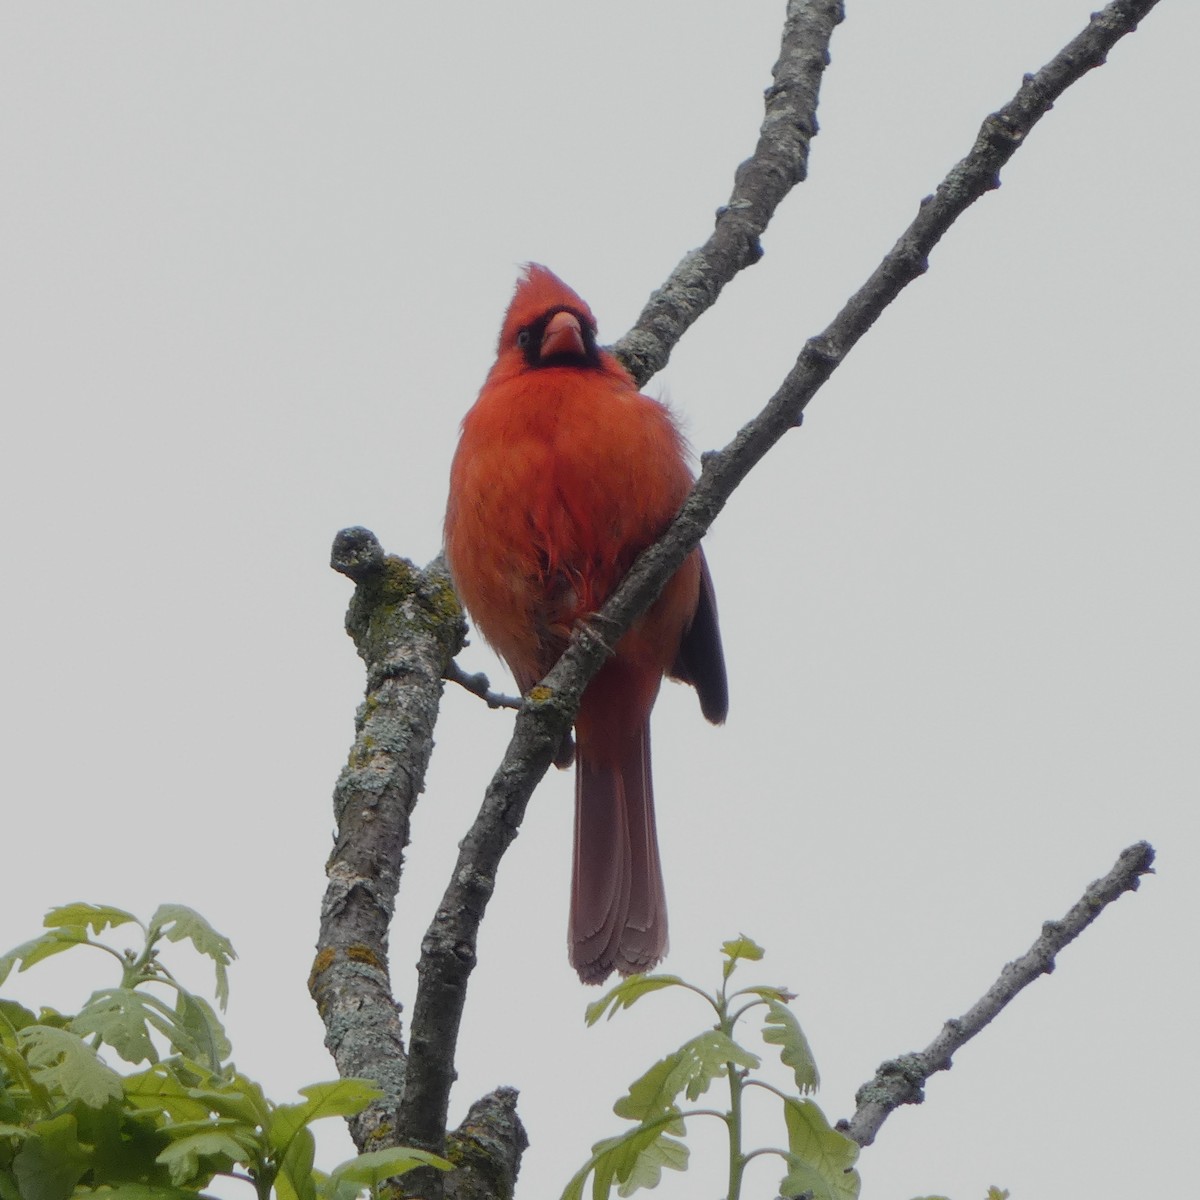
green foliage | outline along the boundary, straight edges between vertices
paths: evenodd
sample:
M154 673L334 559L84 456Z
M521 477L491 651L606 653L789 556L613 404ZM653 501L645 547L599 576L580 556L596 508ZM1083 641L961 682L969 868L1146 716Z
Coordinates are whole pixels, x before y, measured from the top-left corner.
M663 1169L687 1170L688 1151L684 1141L687 1119L707 1116L725 1123L729 1142L729 1182L726 1200L739 1200L744 1170L753 1157L777 1156L787 1168L779 1189L783 1196L810 1194L813 1200L855 1200L859 1193L860 1179L854 1167L859 1146L831 1127L817 1104L805 1095L816 1090L820 1078L807 1040L789 1004L795 997L781 988L757 985L730 991L730 980L740 963L761 961L764 950L743 935L722 945L722 986L712 994L671 975L639 975L624 980L585 1010L589 1026L628 1008L648 994L672 987L683 988L706 1000L717 1018L714 1026L689 1039L646 1071L614 1106L615 1114L635 1123L623 1133L595 1144L591 1157L567 1185L562 1200L582 1200L589 1175L593 1200L607 1200L615 1186L621 1197L658 1183ZM743 1102L750 1087L781 1101L788 1146L743 1150ZM779 1048L781 1062L791 1071L798 1094L790 1094L751 1074L762 1065L758 1056L735 1040L735 1028L750 1014L761 1016L763 1042ZM728 1110L683 1108L682 1101L694 1104L715 1082L724 1080L730 1093Z
M1010 1192L993 1186L988 1189L985 1200L1009 1200ZM928 1196L916 1198L916 1200L948 1200L948 1198L941 1196Z
M217 999L223 1009L228 995L227 967L235 957L231 944L194 911L179 905L162 905L146 925L118 908L77 903L52 910L44 920L47 932L0 957L0 983L53 955L84 945L101 951L119 963L119 983L94 992L74 1016L44 1008L38 1015L13 1000L0 999L0 1200L63 1200L100 1194L107 1200L192 1200L218 1176L236 1176L251 1185L260 1200L350 1200L417 1166L451 1167L444 1159L410 1148L384 1149L349 1160L327 1175L315 1170L312 1121L358 1114L381 1094L369 1080L346 1079L303 1087L301 1103L275 1104L229 1061L230 1045L215 1011L206 1000L184 989L159 959L159 944L186 942L215 965ZM106 930L135 924L144 936L141 948L120 950L94 939ZM105 1051L141 1069L123 1075L104 1059Z

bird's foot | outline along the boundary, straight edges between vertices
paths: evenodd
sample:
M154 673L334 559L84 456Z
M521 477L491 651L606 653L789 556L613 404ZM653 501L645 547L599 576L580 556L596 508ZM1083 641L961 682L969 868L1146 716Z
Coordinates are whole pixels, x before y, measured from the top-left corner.
M601 647L607 656L611 657L615 654L616 632L614 625L599 612L593 612L578 620L577 628L582 638L593 642Z

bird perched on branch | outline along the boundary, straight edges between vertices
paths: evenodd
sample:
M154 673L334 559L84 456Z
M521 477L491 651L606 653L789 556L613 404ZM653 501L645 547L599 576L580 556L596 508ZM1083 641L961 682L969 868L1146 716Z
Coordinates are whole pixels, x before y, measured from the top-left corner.
M503 321L496 361L464 422L452 468L445 526L446 558L460 598L479 629L510 667L523 694L543 677L563 652L574 627L600 610L637 557L665 531L693 486L683 440L666 406L641 394L625 368L596 343L596 322L588 306L547 268L528 264ZM569 957L584 983L601 983L614 969L626 975L651 969L667 951L667 917L653 806L649 719L663 675L695 685L704 716L718 724L728 713L727 683L713 587L703 553L698 547L686 559L648 611L636 621L584 692L575 723L577 746L574 858L568 937Z

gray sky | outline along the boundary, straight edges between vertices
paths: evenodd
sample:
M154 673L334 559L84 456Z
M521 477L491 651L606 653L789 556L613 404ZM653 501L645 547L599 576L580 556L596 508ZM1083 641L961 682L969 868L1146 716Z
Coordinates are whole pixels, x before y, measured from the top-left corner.
M205 5L9 3L0 14L0 334L5 385L2 787L8 806L0 948L32 937L46 908L80 898L148 912L167 899L196 906L238 946L228 1023L240 1064L278 1099L333 1072L306 988L332 820L329 795L349 742L363 679L341 622L349 586L325 566L336 529L367 524L391 551L425 562L436 553L455 429L483 379L519 262L545 261L592 304L608 341L622 333L680 255L703 239L757 133L782 3L324 5L208 1ZM811 406L805 422L742 487L708 540L731 674L732 714L724 730L706 726L689 691L668 688L655 715L656 792L672 923L669 970L712 984L720 941L744 930L769 949L754 980L790 984L825 1080L819 1102L837 1119L882 1059L922 1046L1138 837L1158 847L1159 874L1114 907L929 1088L925 1106L896 1114L861 1161L866 1200L980 1196L994 1182L1021 1200L1186 1193L1195 1169L1172 1133L1196 1125L1197 719L1200 715L1196 326L1195 4L1168 0L1056 106L1004 173L1004 186L974 207ZM697 451L726 443L869 272L991 112L1083 25L1090 5L1072 0L927 0L921 5L854 3L834 42L810 173L767 231L764 260L730 286L648 390L670 397ZM572 781L557 772L541 786L499 880L472 984L451 1119L496 1083L516 1084L532 1141L519 1194L551 1197L616 1121L610 1107L636 1075L705 1019L686 999L653 998L599 1030L583 1029L584 991L564 959ZM407 1005L420 941L469 818L505 742L511 720L450 689L393 928L394 986ZM106 967L65 957L5 986L17 998L77 1007ZM694 1173L663 1182L664 1198L720 1194L720 1131L694 1124ZM348 1138L330 1123L319 1159L328 1168L350 1152ZM480 642L461 661L508 680ZM752 1138L778 1144L783 1132L765 1109ZM779 1172L760 1165L754 1192L773 1195Z

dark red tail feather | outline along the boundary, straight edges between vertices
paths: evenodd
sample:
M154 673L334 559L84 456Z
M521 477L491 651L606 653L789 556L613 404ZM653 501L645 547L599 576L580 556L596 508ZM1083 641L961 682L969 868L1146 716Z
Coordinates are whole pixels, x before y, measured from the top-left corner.
M568 939L570 961L585 983L602 983L614 969L624 976L652 969L667 952L667 920L665 894L658 848L651 778L648 718L642 725L639 735L626 738L619 763L598 762L588 757L586 744L580 744L576 768L576 803L574 859Z

